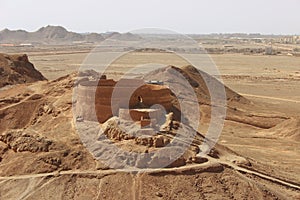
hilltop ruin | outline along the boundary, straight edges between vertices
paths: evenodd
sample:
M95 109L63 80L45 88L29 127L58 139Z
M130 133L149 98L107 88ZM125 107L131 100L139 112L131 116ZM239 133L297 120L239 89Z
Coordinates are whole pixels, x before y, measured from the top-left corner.
M112 79L106 79L106 77L101 79L98 81L87 81L79 83L78 88L78 94L76 108L77 115L82 117L83 119L91 121L96 121L103 123L113 116L117 116L127 120L139 121L142 123L150 123L150 117L159 118L164 113L157 108L153 108L154 105L161 105L166 112L171 112L172 102L171 104L172 98L170 89L166 86L153 83L146 83L142 80L138 79L123 79L119 81L115 81ZM95 109L96 116L93 114Z

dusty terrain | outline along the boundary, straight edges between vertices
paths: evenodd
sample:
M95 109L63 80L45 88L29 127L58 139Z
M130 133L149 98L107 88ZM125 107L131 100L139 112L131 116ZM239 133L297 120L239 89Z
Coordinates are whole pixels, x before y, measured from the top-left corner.
M300 199L300 152L299 129L300 93L299 89L300 57L232 54L217 54L211 56L221 72L223 80L231 97L239 96L239 101L228 99L228 109L223 132L215 149L216 155L209 155L206 162L188 164L176 168L158 169L144 173L120 172L110 169L95 160L82 144L72 122L72 90L77 74L65 76L77 70L91 47L66 48L56 49L44 47L38 53L31 49L9 50L18 53L28 53L30 60L35 66L49 81L16 85L0 91L0 134L0 197L4 199ZM148 62L149 53L137 53L124 56L114 63L115 70L107 75L117 77L133 65ZM204 100L207 92L204 88L198 95L202 115L199 133L206 134L209 117L210 104ZM166 65L184 66L188 64L172 54L151 53L151 61L156 60ZM183 68L188 77L198 81L202 86L201 78L189 68ZM138 61L132 60L133 55Z

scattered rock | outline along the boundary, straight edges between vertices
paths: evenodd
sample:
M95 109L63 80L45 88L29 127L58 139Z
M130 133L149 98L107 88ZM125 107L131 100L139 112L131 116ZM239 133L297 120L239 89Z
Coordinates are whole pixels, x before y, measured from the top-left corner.
M163 196L160 192L156 192L155 195L158 197L163 197Z
M157 148L162 147L164 147L164 137L160 135L160 136L155 137L154 139L153 146Z
M50 144L51 146L53 142L44 138L44 137L30 135L21 131L8 131L0 136L0 141L8 145L8 147L16 152L20 152L27 151L34 153L39 152L48 152L49 150Z
M219 158L219 153L214 147L213 150L212 148L208 154L210 156L214 158Z
M195 156L196 157L192 157L192 162L199 164L207 162L209 160L207 158Z

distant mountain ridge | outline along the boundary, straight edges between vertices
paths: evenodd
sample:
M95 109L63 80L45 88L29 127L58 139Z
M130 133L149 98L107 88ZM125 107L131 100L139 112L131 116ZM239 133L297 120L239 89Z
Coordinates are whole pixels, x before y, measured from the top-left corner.
M84 34L72 32L61 26L53 26L49 25L41 28L34 32L28 32L24 30L13 30L5 29L0 32L0 43L20 43L18 44L25 43L30 43L37 44L35 43L48 44L64 44L80 42L88 42L97 43L109 38L116 40L138 40L139 36L129 33L122 34L117 32L107 33L90 33Z

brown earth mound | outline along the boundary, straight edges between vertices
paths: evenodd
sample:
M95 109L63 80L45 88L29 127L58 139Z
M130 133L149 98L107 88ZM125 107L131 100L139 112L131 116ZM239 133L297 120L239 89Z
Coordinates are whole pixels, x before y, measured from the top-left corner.
M95 163L92 157L82 145L74 128L72 122L72 96L71 89L74 84L75 78L74 74L51 82L44 82L28 86L24 85L16 85L15 87L7 89L0 94L0 99L17 99L14 101L6 101L0 104L0 141L2 148L1 154L0 175L9 175L50 172L61 169L67 170L70 169L86 169L95 167ZM8 165L12 167L4 167Z
M7 85L11 85L23 83L31 83L33 82L46 80L46 78L38 71L34 68L33 64L29 62L27 55L12 55L0 54L0 88L5 86Z
M33 85L26 87L16 94L17 88L25 86L21 85L15 88L7 89L0 98L7 101L2 101L0 109L0 120L1 126L0 130L2 134L0 138L2 142L8 146L11 151L10 153L2 155L2 164L9 160L11 156L19 155L30 152L35 151L42 156L51 153L51 148L59 152L63 152L70 148L75 147L80 149L85 152L84 147L80 144L79 139L72 121L72 88L75 86L76 74L66 76L51 82ZM107 136L114 141L120 141L125 149L127 143L138 151L142 149L143 151L149 148L159 148L165 145L173 137L171 133L166 137L162 136L155 136L144 141L138 138L130 138L125 134L115 128L106 132ZM191 148L186 154L184 158L184 162L178 166L187 164L190 159L191 163L197 162L196 154L200 151L197 147L203 140L203 136L199 133L194 142ZM43 169L44 165L42 168L36 167L35 171L48 171L49 169ZM28 146L18 146L23 141L28 141ZM61 157L62 162L58 167L66 168ZM222 154L216 149L212 155ZM62 146L64 143L68 148L64 149ZM85 159L92 160L92 155ZM18 129L18 131L11 132L12 129ZM22 174L22 169L17 172ZM67 168L74 168L71 165ZM88 162L90 166L93 163ZM55 146L54 149L49 147ZM49 145L46 141L50 141ZM74 141L77 146L74 146ZM24 149L22 151L17 149ZM20 163L24 164L26 161ZM4 171L7 172L6 168ZM1 173L1 165L0 170Z
M72 109L72 90L75 86L76 74L72 74L50 82L44 82L28 85L17 85L12 88L8 88L0 93L0 199L7 199L105 199L213 199L286 199L299 197L296 190L287 189L289 183L282 183L278 184L278 180L251 170L252 164L246 159L221 145L217 145L206 158L197 157L197 147L203 140L203 136L198 132L191 146L184 155L184 160L178 160L168 169L157 169L150 173L138 174L122 173L109 169L101 163L95 160L83 145L74 125ZM141 138L130 139L127 134L110 125L104 133L110 141L129 151L144 151L150 152L155 148L160 148L167 144L172 136L154 136L144 142ZM238 94L232 93L228 100L239 102L249 103L249 101L240 96L237 101L234 97ZM195 77L195 82L200 81ZM198 84L198 88L204 86ZM209 103L204 105L210 107ZM240 168L247 165L247 168Z
M282 122L287 118L282 116L278 116L274 115L257 113L257 108L253 109L253 103L246 98L235 92L226 86L218 80L210 75L192 66L187 66L180 68L173 66L167 66L167 67L155 70L147 74L142 78L145 80L161 80L172 85L174 91L180 91L180 95L176 97L174 95L174 99L179 98L181 96L185 99L193 99L192 94L186 90L186 84L179 76L183 76L189 83L193 88L194 92L197 96L199 105L200 105L201 117L202 122L205 123L209 122L211 117L211 108L212 104L211 99L211 95L206 83L209 83L217 88L220 88L224 86L226 97L227 108L226 115L226 120L228 120L253 126L266 129L271 128ZM178 103L179 102L175 102L174 105L176 108L180 110ZM217 99L222 97L217 95ZM174 70L180 73L174 73ZM193 113L193 109L189 112Z
M52 145L56 143L61 147L60 151L66 151L60 144L64 144L72 149L75 141L75 147L80 149L85 152L84 148L80 142L72 121L73 116L72 109L72 89L75 85L76 78L76 74L72 74L48 83L36 84L27 87L23 85L8 89L1 93L0 98L0 124L1 122L0 132L4 136L1 136L3 142L12 148L12 153L3 155L3 162L10 159L11 156L16 156L13 154L21 154L25 153L14 150L19 148L16 141L28 141L24 138L24 134L28 135L34 134L33 139L29 139L31 145L35 145L39 146L40 142L35 142L36 138L43 137L46 141L50 140ZM137 138L132 140L133 144L138 148L145 150L148 146L152 147L165 146L158 143L164 144L164 142L170 139L162 137L155 137L147 141L143 141ZM120 140L123 146L127 143L122 140L126 137L126 134L116 131L117 138L123 138L120 136L125 135L123 139ZM107 133L111 140L116 140L114 130ZM195 138L195 144L200 144L204 137L200 134L198 138ZM197 154L198 149L194 149L187 155L193 157ZM18 129L18 134L10 131L13 129ZM16 138L12 140L6 138L11 138L10 135L15 135ZM242 97L239 97L242 101L249 102ZM93 160L92 156L88 156L87 160ZM189 160L189 157L185 157L185 162ZM43 171L43 169L35 169L38 171ZM19 173L26 172L21 170L20 169ZM92 163L88 162L88 165L93 165ZM39 152L39 154L43 154L45 152ZM241 118L242 122L244 120L242 116ZM129 141L127 136L125 140ZM265 119L267 124L268 120L269 119ZM202 87L199 83L198 87ZM232 96L237 95L233 93ZM25 161L20 163L24 164ZM27 149L27 147L21 147Z
M287 120L286 120L283 122L272 128L268 130L268 133L270 133L275 136L280 137L293 139L299 141L300 141L300 118L292 118Z
M233 91L229 88L225 86L219 81L215 78L208 74L200 70L199 70L192 66L187 66L180 68L173 66L167 66L167 67L152 71L144 76L143 79L148 80L161 80L168 83L175 85L175 89L179 89L182 93L179 95L188 97L192 94L188 94L184 87L185 87L185 83L183 81L179 76L182 75L194 89L196 95L200 104L211 105L211 97L210 92L206 84L209 83L217 88L220 87L220 88L224 86L226 97L225 97L228 103L235 102L240 102L249 105L250 101L237 93ZM180 74L173 73L173 70L174 70Z

